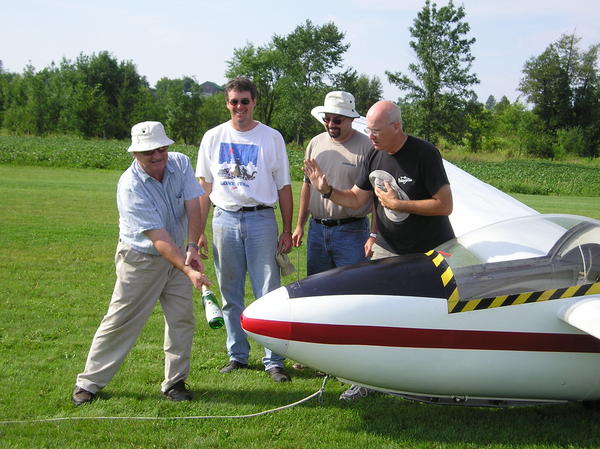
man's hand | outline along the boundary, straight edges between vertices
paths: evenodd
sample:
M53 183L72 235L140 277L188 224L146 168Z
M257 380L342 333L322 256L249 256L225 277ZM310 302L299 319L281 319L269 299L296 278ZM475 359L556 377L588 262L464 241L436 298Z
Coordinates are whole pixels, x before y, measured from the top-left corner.
M207 276L200 271L193 267L199 267L195 262L185 268L184 272L188 277L196 289L201 290L203 285L210 287L211 283Z
M388 181L384 181L384 183L386 190L381 189L377 187L375 189L375 193L379 200L380 204L384 207L392 210L401 211L399 208L399 204L400 200L397 194L392 188Z
M186 268L184 272L188 277L196 289L201 290L202 285L206 285L210 288L211 283L207 276L203 274L204 268L203 264L200 260L197 252L194 248L190 248L187 252L188 256L192 252L197 254L195 258L192 254L191 258L190 263L186 263Z
M318 165L314 159L309 159L304 161L303 171L305 175L310 181L313 186L322 194L330 191L330 186L327 181L326 177L323 173Z
M198 242L199 251L199 255L201 259L208 259L209 248L208 247L208 240L205 234L202 234L199 239Z
M193 247L188 247L186 253L185 266L191 266L194 270L202 272L204 271L204 266L200 259L200 256L197 249Z
M372 237L369 237L366 241L364 245L364 251L365 257L370 259L372 257L373 253L373 252L372 248L376 241L376 238Z
M292 235L292 242L294 247L298 247L302 245L302 240L304 232L304 231L303 227L299 226L297 226Z
M288 253L291 251L292 247L292 234L289 232L285 232L285 231L280 234L277 248L279 252L284 253Z
M197 249L192 246L189 246L184 257L180 248L174 242L164 227L159 229L145 231L145 233L152 241L155 247L161 255L163 257L180 270L190 279L195 288L200 289L203 284L210 285L210 280L201 272L205 270L199 256Z

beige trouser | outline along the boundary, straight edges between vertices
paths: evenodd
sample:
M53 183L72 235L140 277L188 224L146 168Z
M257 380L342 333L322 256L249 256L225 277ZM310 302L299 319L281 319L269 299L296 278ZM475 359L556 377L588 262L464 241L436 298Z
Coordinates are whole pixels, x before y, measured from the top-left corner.
M177 382L186 379L189 373L192 342L195 325L192 298L192 287L188 277L162 257L141 253L122 243L118 244L115 260L117 279L108 310L94 336L84 371L78 375L76 385L94 393L104 387L112 378L131 349L159 299L162 307L165 319L164 349L165 357L165 378L161 386L161 391L166 391Z

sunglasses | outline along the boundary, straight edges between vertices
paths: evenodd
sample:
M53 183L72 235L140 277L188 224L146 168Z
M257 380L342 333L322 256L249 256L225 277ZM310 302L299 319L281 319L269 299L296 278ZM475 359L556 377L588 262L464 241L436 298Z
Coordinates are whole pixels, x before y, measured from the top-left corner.
M340 125L342 123L343 119L341 118L335 118L327 117L323 117L323 122L328 123L332 122L332 123L336 125Z
M228 100L229 104L230 104L233 106L239 105L237 104L240 103L243 105L249 105L251 100L247 98L240 99L242 100L234 99Z

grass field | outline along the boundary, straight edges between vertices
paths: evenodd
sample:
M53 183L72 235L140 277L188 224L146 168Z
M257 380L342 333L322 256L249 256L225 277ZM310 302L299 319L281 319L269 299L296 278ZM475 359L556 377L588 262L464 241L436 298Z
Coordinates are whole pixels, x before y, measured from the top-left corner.
M197 399L189 404L173 403L162 399L158 391L162 376L162 315L157 308L123 367L94 404L76 408L69 401L76 374L82 369L93 334L107 307L114 282L113 256L118 232L114 190L120 172L88 169L67 169L0 165L0 305L0 421L42 418L127 416L165 417L248 414L283 406L305 397L319 389L323 380L312 370L294 371L291 384L275 384L261 371L261 350L254 343L250 361L254 369L220 376L218 369L226 362L224 330L209 330L199 306L196 310L197 326L189 383ZM315 400L282 412L249 419L181 420L152 421L102 420L17 424L0 424L0 448L240 448L251 449L288 448L530 448L600 448L599 415L573 405L502 409L466 408L423 405L387 396L373 397L354 404L339 403L338 396L346 387L334 378L328 384L321 403ZM600 218L597 197L565 197L516 196L540 212L570 212ZM292 253L294 263L304 266L303 250ZM298 183L294 183L294 196L298 193ZM214 279L210 262L208 274Z

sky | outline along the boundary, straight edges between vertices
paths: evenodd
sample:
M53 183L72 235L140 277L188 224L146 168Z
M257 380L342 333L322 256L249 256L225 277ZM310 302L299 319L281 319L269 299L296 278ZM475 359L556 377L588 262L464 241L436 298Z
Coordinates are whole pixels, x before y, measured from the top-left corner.
M388 82L385 71L408 73L408 65L417 60L409 44L411 37L409 29L426 0L303 0L299 1L181 0L104 0L96 2L81 0L0 0L0 57L5 71L21 73L28 64L40 70L65 58L73 61L82 53L88 55L106 50L119 61L132 61L153 87L160 78L194 77L199 83L206 81L224 84L228 61L233 57L234 50L251 43L258 47L267 44L275 34L285 37L309 18L315 26L333 22L345 35L344 42L351 46L344 56L344 65L370 77L377 76L382 83L384 99L395 100L404 93ZM482 103L492 94L498 100L505 95L512 102L518 98L523 66L527 60L540 54L563 34L574 34L581 38L579 49L584 50L600 42L600 3L596 0L458 0L453 4L465 7L465 19L472 29L468 35L476 39L470 50L475 59L471 69L481 81L474 89ZM438 7L446 5L448 0L437 0Z

